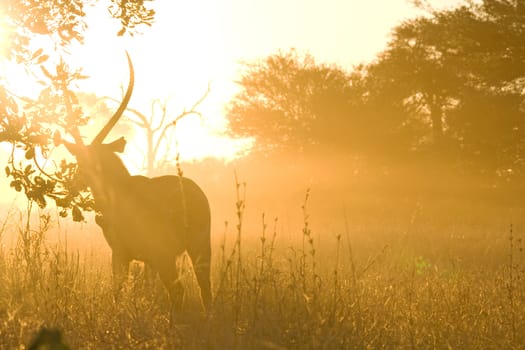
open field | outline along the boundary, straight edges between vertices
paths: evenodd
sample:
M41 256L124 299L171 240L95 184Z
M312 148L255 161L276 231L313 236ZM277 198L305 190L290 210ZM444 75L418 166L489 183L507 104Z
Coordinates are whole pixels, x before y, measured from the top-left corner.
M184 314L175 325L170 326L167 296L158 280L151 288L142 280L140 266L136 265L124 290L115 298L111 283L109 251L95 226L72 226L60 223L50 211L27 228L27 214L14 212L4 214L0 260L0 338L4 349L19 349L28 343L41 326L56 327L62 330L65 341L73 349L149 348L186 349L458 349L520 349L525 343L525 259L523 253L524 209L487 205L474 200L386 200L359 198L348 200L338 219L325 220L321 215L324 201L313 192L309 200L290 209L299 222L283 225L284 220L255 213L247 206L241 190L236 205L232 204L232 220L224 229L213 232L213 274L214 306L208 315L201 315L191 272L182 264L187 292Z
M525 349L525 0L230 1L85 1L0 1L0 158L5 176L0 176L0 350L141 349L225 350L346 349Z

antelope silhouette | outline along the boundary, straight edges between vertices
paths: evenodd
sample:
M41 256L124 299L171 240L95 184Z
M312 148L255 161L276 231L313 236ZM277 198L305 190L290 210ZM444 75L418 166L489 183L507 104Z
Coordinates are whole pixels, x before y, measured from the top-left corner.
M122 137L111 143L103 143L105 138L121 117L131 97L134 84L134 72L131 59L127 53L130 77L126 93L118 109L89 145L84 145L78 127L70 130L75 143L63 142L70 153L76 157L79 171L92 192L97 211L96 222L101 227L106 240L112 250L112 269L115 280L121 283L128 272L130 262L135 259L142 261L158 274L169 294L173 310L177 310L182 305L183 287L179 281L179 270L176 265L176 259L186 252L192 260L195 272L201 291L202 300L205 308L209 308L211 301L210 270L211 249L210 244L210 207L206 196L199 186L190 179L181 176L171 175L150 178L142 176L132 176L117 154L124 151L126 140Z

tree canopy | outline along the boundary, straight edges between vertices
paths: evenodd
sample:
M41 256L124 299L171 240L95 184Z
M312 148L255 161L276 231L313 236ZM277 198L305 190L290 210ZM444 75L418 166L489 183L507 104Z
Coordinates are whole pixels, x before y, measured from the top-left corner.
M452 9L428 11L427 15L408 20L393 29L390 41L373 62L355 67L347 71L335 66L317 63L308 55L302 57L295 52L279 53L248 66L239 82L242 91L230 102L228 116L233 133L255 137L261 149L290 148L304 152L307 144L318 149L330 149L366 157L403 158L446 162L453 166L502 177L524 174L525 120L524 96L525 90L525 9L524 1L486 0L479 3L470 2Z
M14 59L20 63L30 63L35 56L29 42L36 36L46 36L53 40L59 48L64 48L76 41L82 43L84 39L84 34L87 29L86 18L86 8L101 2L97 0L7 0L0 2L1 24L2 28L7 32L6 46L4 56L9 59ZM124 0L111 0L108 6L108 10L112 17L121 22L121 29L116 34L120 36L127 33L133 36L139 25L153 25L155 12L146 5L153 0L128 1Z
M317 145L334 137L330 134L339 132L324 126L332 120L343 120L349 113L350 107L346 92L351 89L351 84L346 73L339 68L315 63L314 58L308 55L300 56L295 50L270 56L260 63L247 65L247 70L239 83L243 89L234 99L229 109L230 128L235 133L241 136L255 137L259 143L271 147L285 145L298 149L307 149L310 144Z
M0 86L0 142L12 144L12 152L4 172L11 178L11 187L26 194L27 198L41 207L45 207L49 198L53 199L64 217L71 210L74 220L83 220L82 210L93 210L93 201L86 187L76 176L76 164L63 160L55 165L52 172L43 168L51 149L59 145L61 141L59 130L66 134L87 123L89 117L82 108L74 86L77 81L86 77L79 70L71 68L68 62L68 49L73 42L82 43L87 29L86 21L87 7L96 5L100 1L28 0L20 1L8 0L0 2L0 22L5 38L2 55L5 59L22 65L29 71L38 72L41 88L39 96L35 99L13 95L5 83ZM114 35L134 34L140 24L151 25L154 19L154 11L146 6L149 1L112 0L107 6L110 13L121 25L121 29ZM54 43L50 49L34 39L45 39ZM49 60L50 54L55 54L59 59Z

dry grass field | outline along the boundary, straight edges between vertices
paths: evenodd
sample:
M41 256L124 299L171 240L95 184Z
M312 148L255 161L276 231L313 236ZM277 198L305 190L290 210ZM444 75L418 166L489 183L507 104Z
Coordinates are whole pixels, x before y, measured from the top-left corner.
M230 1L76 0L4 1L0 1L0 162L3 168L0 178L0 350L153 349L212 350L525 349L525 0Z
M29 226L27 213L12 210L3 214L2 247L0 254L0 338L4 349L24 349L41 327L58 328L70 349L520 349L525 342L525 259L522 240L525 214L522 209L481 203L475 200L350 199L338 219L326 220L320 217L324 201L314 193L291 209L300 218L296 225L282 224L282 220L251 212L240 185L235 205L231 204L233 220L213 234L213 308L206 314L202 314L191 270L184 260L180 261L186 291L184 312L170 325L167 296L160 281L147 282L141 277L141 264L135 264L123 290L116 294L111 285L110 252L96 226L68 226L58 220L53 212L32 212Z

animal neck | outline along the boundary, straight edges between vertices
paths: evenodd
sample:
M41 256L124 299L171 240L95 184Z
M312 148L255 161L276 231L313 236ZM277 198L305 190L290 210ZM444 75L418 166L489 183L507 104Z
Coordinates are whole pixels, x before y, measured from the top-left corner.
M131 176L121 159L116 154L108 152L99 156L90 175L90 185L96 204L100 209L107 208L113 203L118 201L119 193L129 188L129 183Z

